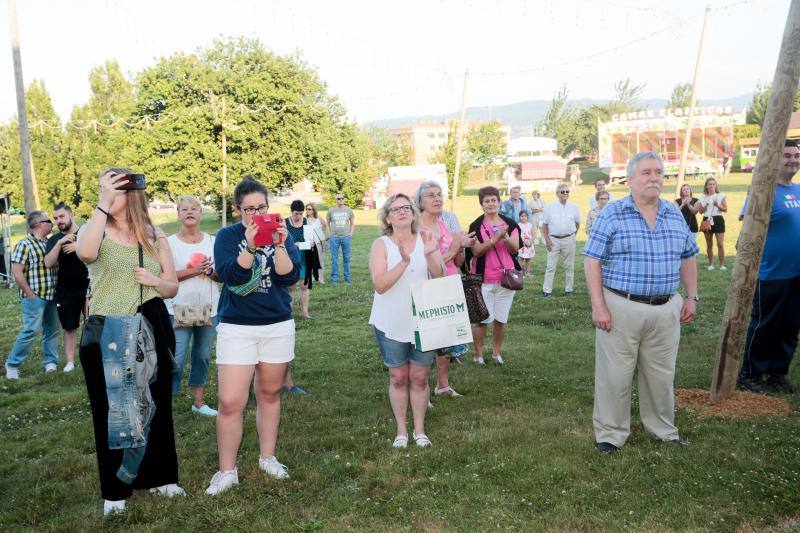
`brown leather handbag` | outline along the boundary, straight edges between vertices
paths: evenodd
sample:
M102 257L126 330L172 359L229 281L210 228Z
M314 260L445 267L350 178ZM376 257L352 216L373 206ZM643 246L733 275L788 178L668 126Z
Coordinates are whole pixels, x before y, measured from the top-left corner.
M509 290L518 291L524 289L524 277L521 271L514 269L507 269L503 268L503 273L501 277L501 286ZM502 261L496 248L493 246L495 252L502 269Z

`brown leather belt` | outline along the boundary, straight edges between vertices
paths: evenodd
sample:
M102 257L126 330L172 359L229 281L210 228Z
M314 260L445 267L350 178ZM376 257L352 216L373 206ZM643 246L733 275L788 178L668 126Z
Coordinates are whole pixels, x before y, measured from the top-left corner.
M606 289L622 297L634 302L657 306L659 305L663 305L670 301L673 295L655 296L645 296L635 295L630 293L605 286Z
M575 235L575 232L572 233L567 235L549 235L550 238L562 239L565 238Z

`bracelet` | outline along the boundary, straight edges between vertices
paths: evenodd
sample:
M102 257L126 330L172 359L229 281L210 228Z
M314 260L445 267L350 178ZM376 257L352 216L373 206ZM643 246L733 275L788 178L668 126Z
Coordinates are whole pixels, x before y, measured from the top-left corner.
M252 255L255 256L257 251L257 248L255 247L252 248L248 246L245 250L246 251Z
M98 205L97 207L96 205L96 210L98 210L102 213L106 215L108 217L110 217L110 213Z

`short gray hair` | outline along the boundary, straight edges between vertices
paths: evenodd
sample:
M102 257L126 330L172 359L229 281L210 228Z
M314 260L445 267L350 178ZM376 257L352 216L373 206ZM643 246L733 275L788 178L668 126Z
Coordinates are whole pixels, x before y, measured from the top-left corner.
M43 220L47 220L48 216L44 211L38 210L33 210L27 214L26 219L26 223L29 229L33 229Z
M415 197L416 204L420 212L423 211L421 201L423 196L427 190L432 188L436 188L443 192L441 185L437 181L433 180L427 180L420 184L416 192Z
M565 189L569 190L570 187L569 184L563 183L559 183L556 187L555 192L557 193L556 194L561 190Z
M627 165L626 176L629 179L635 175L636 169L639 162L645 159L652 159L657 161L660 165L663 173L664 169L664 164L662 158L658 153L651 151L643 151L645 152L640 152L630 158Z

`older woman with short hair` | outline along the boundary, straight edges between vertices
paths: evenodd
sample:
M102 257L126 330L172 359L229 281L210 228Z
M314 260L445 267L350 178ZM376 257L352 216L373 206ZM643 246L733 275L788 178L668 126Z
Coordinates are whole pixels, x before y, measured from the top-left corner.
M412 284L441 276L446 272L436 238L427 230L418 231L419 213L411 198L402 193L389 197L379 212L382 236L373 242L369 262L373 285L375 289L369 322L372 326L385 365L388 369L390 378L389 397L397 428L393 448L407 448L408 436L406 419L409 403L412 411L413 429L412 437L418 447L430 446L431 442L425 433L425 419L429 398L428 376L435 352L421 352L415 349L411 288Z
M216 337L218 290L217 284L212 280L213 269L214 237L200 230L202 206L195 196L183 196L177 202L178 218L182 228L168 239L173 260L176 266L179 289L175 297L165 301L175 331L176 345L175 358L179 368L173 373L172 395L177 396L180 391L182 378L190 343L192 347L189 380L189 385L192 390L192 413L213 417L217 415L217 411L204 402L204 390L207 379L212 345ZM190 306L210 306L210 322L206 325L185 324L181 319L181 312ZM177 308L179 317L175 318Z
M446 268L447 275L457 275L459 266L464 262L463 248L474 244L474 235L464 235L457 218L454 214L443 210L444 198L441 186L436 181L428 180L421 184L416 193L416 202L420 212L420 222L422 229L430 231L436 240ZM457 359L466 352L467 345L457 345L437 351L437 386L433 393L438 396L461 397L449 384L449 368L451 359Z

